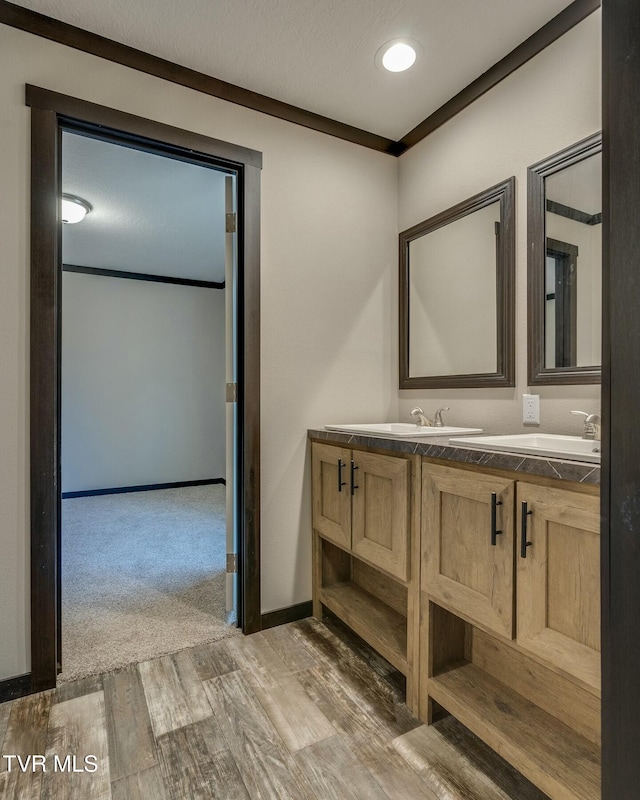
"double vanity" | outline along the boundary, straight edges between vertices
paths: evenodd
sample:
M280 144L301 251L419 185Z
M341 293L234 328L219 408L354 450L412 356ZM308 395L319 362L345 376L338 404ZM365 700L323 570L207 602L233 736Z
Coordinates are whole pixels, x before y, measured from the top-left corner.
M406 677L406 701L413 713L428 724L447 712L455 716L553 799L589 800L600 797L600 531L598 442L567 437L547 437L538 443L524 437L485 437L443 428L421 431L413 425L386 430L364 426L335 426L343 430L311 430L314 557L313 600L315 616L337 615ZM563 454L577 442L588 452Z
M318 618L329 612L343 620L406 677L406 701L411 711L428 725L444 713L452 714L554 800L597 800L600 796L600 418L583 411L585 438L547 434L483 435L481 430L445 426L440 408L431 421L416 407L410 414L421 424L341 425L311 431L313 518L313 608ZM493 391L516 386L516 272L516 207L518 194L513 176L399 233L399 389L468 393L467 398L491 405ZM601 299L601 136L596 133L527 168L527 250L526 387L596 384L600 381ZM520 356L520 389L524 389L524 359Z

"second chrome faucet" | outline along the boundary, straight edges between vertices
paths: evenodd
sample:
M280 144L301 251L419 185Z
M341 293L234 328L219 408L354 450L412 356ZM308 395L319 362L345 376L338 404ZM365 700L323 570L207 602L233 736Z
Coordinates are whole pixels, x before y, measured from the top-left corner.
M601 441L601 417L596 414L589 414L586 412L575 410L570 414L585 416L582 439Z
M450 410L449 407L444 407L436 410L433 421L426 417L422 409L416 406L410 413L410 416L415 417L417 426L430 427L444 427L444 423L442 417L442 412Z

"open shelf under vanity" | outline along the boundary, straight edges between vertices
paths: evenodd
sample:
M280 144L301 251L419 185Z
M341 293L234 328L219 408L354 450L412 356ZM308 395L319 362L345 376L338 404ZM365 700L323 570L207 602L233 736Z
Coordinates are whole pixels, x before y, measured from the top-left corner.
M434 650L431 655L431 674L426 683L429 700L454 716L551 797L569 800L600 800L600 772L599 698L541 664L533 662L512 643L485 632L426 599L423 604L428 607Z
M407 618L353 581L346 581L320 589L320 602L342 620L356 633L376 650L403 674L407 676Z

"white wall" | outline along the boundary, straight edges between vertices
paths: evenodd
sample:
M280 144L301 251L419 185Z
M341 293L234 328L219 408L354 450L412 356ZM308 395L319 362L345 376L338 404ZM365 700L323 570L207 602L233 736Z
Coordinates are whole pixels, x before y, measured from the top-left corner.
M30 111L24 104L25 82L263 151L262 198L262 606L264 612L308 600L311 594L310 482L307 455L306 428L332 422L393 418L396 412L397 159L197 93L7 27L0 25L0 172L3 182L0 206L0 543L0 678L23 673L29 668L28 493L28 308Z
M225 298L222 290L63 272L62 288L62 492L177 482L225 477Z
M517 365L515 389L407 390L398 393L400 418L406 420L412 406L418 404L430 415L437 406L451 406L447 419L452 425L478 425L492 432L515 432L522 429L522 393L527 391L527 345L526 264L527 246L526 213L527 167L600 129L600 36L601 14L597 11L400 158L399 189L399 229L403 230L513 175L517 178L516 204L517 266L516 353ZM536 387L533 391L541 395L541 431L580 433L580 424L568 412L575 408L597 413L599 409L600 386Z

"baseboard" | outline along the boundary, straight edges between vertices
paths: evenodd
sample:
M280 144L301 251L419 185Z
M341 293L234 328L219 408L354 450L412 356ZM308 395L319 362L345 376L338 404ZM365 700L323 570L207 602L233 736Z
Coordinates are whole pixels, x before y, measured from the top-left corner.
M274 627L291 622L297 621L312 616L312 601L307 601L302 603L265 613L261 615L262 630Z
M64 499L125 493L189 487L196 486L218 484L226 485L226 478L212 479L156 484L143 485L79 491L73 492L63 492L61 496Z
M28 673L0 681L0 704L9 701L31 694L31 673Z

